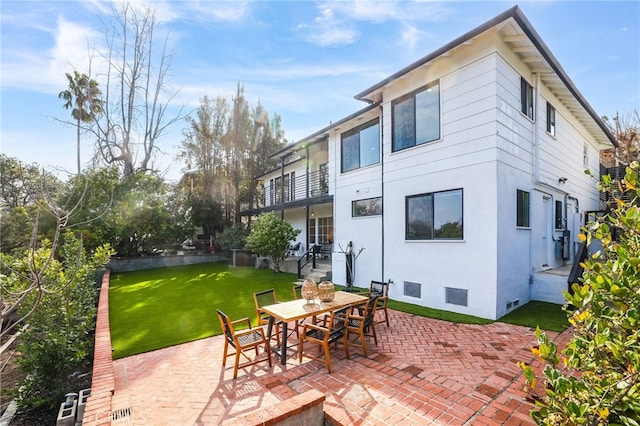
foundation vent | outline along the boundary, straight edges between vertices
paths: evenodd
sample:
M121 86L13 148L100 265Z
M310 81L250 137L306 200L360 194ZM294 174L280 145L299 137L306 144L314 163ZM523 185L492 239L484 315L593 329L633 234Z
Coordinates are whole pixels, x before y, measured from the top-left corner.
M445 287L445 303L457 305L462 306L468 306L468 290L464 289Z
M404 295L407 296L416 298L420 299L421 297L421 289L422 285L419 283L404 281Z

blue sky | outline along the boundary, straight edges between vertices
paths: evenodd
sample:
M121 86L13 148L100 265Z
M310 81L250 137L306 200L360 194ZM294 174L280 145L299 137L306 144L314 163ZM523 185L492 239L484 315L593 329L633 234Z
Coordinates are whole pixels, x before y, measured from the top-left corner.
M147 2L155 7L161 20L157 28L158 35L170 31L173 64L169 84L180 91L174 102L176 108L185 104L187 112L195 110L203 96L232 96L238 81L244 85L246 95L253 106L259 101L271 113L279 113L287 140L296 141L366 106L352 97L356 94L511 7L517 3L578 88L599 115L612 115L640 109L640 1L572 2L568 1L480 2L383 1L366 0L329 2L301 1L234 1L182 0L164 1L156 0ZM3 0L0 4L1 34L0 151L24 162L75 171L75 130L54 119L65 120L70 116L56 95L67 87L64 72L87 71L88 45L101 47L105 44L102 23L111 18L110 2L100 0L58 1ZM155 160L171 180L180 176L183 165L171 158L182 138L183 122L178 122L158 144L162 152ZM82 147L85 160L91 150L90 141L85 139Z

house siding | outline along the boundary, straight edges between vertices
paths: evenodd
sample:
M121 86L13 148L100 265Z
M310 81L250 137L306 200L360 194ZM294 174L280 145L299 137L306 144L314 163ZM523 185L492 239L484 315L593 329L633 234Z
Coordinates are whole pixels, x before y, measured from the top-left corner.
M357 254L355 287L367 288L370 280L393 280L388 296L395 300L492 319L496 319L531 300L555 300L553 294L558 293L558 283L534 279L541 270L565 265L573 260L585 211L597 210L601 207L594 179L584 174L583 147L588 146L588 168L596 174L599 169L598 152L613 138L567 78L543 45L520 27L516 20L509 19L438 54L405 69L357 96L378 104L351 116L313 135L328 133L329 190L334 203L325 205L315 213L334 215L333 282L346 285L345 257L342 252L350 241ZM455 189L463 190L463 238L459 240L406 240L406 197ZM394 101L437 82L440 90L440 138L427 143L392 153L392 113ZM381 163L341 173L341 134L377 117L380 121ZM352 201L382 196L383 212L380 216L352 217ZM530 193L530 226L516 227L517 190ZM521 112L521 76L534 88L534 119ZM556 136L546 133L546 101L552 104L556 112ZM565 229L556 229L555 214L557 201L561 201ZM454 296L466 296L466 306L461 299L447 301L447 289L454 289ZM288 217L304 225L305 215ZM535 67L548 70L545 76L534 73ZM541 56L525 56L534 51ZM312 159L312 171L318 167Z

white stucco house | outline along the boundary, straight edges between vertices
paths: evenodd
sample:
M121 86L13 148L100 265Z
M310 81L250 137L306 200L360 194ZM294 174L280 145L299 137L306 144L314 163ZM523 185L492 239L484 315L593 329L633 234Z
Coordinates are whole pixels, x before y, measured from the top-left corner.
M367 287L370 280L392 280L390 299L492 319L496 319L532 299L563 303L562 290L567 288L566 274L556 281L548 272L568 267L574 260L580 229L588 212L602 209L594 180L583 173L586 168L599 175L599 151L617 145L613 136L570 79L517 5L354 96L368 106L275 153L282 166L261 177L265 190L264 207L244 213L253 215L273 209L302 232L299 237L304 251L318 243L331 254L333 282L346 284L345 249L350 241L355 251L364 248L356 262L355 287Z

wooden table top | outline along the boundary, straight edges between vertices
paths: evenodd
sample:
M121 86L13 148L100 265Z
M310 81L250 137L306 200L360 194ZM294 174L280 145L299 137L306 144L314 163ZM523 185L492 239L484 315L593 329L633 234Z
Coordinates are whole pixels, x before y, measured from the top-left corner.
M299 299L275 304L262 307L262 311L281 321L290 322L308 317L335 310L348 306L355 305L366 301L368 297L352 293L341 291L336 291L334 300L330 302L320 302L317 298L312 303L308 303L306 299Z

